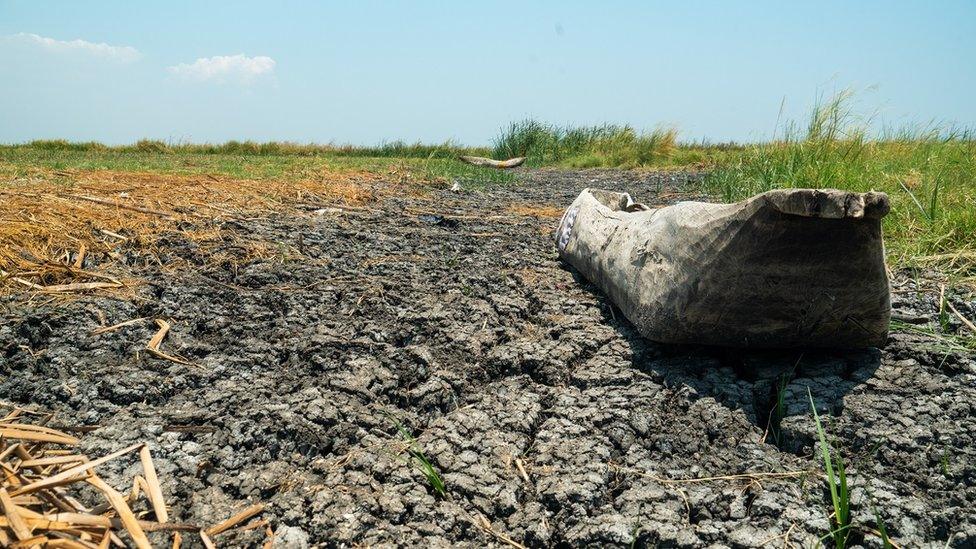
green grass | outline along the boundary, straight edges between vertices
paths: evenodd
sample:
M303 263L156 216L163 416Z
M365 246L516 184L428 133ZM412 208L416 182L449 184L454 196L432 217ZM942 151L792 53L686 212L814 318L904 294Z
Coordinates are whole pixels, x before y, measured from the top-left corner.
M878 139L869 138L866 119L854 114L848 94L841 94L816 105L805 127L795 123L784 124L782 137L774 142L752 145L729 156L705 179L704 190L722 200L735 201L775 188L837 188L861 192L876 190L889 193L893 211L883 220L889 262L896 267L919 266L937 266L958 279L976 280L976 143L971 133L931 128L919 128L890 132Z
M808 387L808 394L819 439L821 455L823 461L829 487L833 512L830 516L831 531L824 538L833 539L836 549L845 549L852 527L850 508L850 489L848 485L843 459L840 453L835 451L828 442L811 394Z
M283 142L230 141L220 144L169 143L158 140L143 139L131 145L108 146L97 142L71 142L64 140L37 140L21 145L13 145L12 147L27 148L52 151L101 152L185 154L271 156L309 156L407 158L449 158L462 154L483 156L491 153L489 149L482 147L464 147L450 141L440 144L408 143L398 140L367 147L347 145Z
M775 391L773 405L770 410L767 425L767 433L772 438L773 442L778 448L782 448L785 441L782 428L782 423L786 416L786 396L789 385L794 379L798 368L802 360L804 355L801 353L790 370L781 374L777 377L775 385L771 388Z
M775 188L805 187L888 192L893 209L883 222L889 264L896 268L935 266L950 276L951 282L976 286L976 135L934 126L921 126L875 135L868 130L870 119L857 113L849 94L843 93L819 102L804 123L786 122L779 126L774 141L751 144L680 143L674 128L641 132L628 125L559 126L526 119L505 126L490 147L464 147L454 143L429 144L394 141L371 147L239 141L216 144L178 144L146 139L130 145L108 146L96 142L36 141L22 145L0 145L0 180L26 176L38 167L56 170L122 170L166 173L223 175L240 178L265 179L320 177L326 169L361 169L397 179L448 182L460 179L467 188L512 183L518 174L461 164L455 157L464 154L501 158L528 156L528 166L655 168L694 167L709 170L700 189L719 200L734 201Z
M558 166L574 168L612 167L629 168L673 167L716 162L739 147L735 145L710 145L680 144L677 140L677 131L672 128L659 128L649 132L639 132L629 125L559 126L528 119L511 123L494 141L493 156L499 158L526 157L529 166Z
M940 298L938 319L939 325L943 333L948 333L950 328L950 321L949 314L946 307L946 299L944 295L941 295Z
M470 185L509 184L514 178L510 172L480 168L457 162L452 154L434 151L426 156L375 156L325 152L313 154L271 153L256 154L227 152L234 149L215 149L224 152L206 152L202 147L197 150L188 146L157 151L148 146L108 147L87 143L61 145L57 142L41 142L40 144L0 146L0 179L12 179L30 176L38 169L77 171L107 170L148 172L183 175L210 175L252 179L297 179L322 177L328 169L369 171L395 179L406 177L425 182L462 180Z
M779 379L776 386L776 396L774 405L770 415L769 424L769 432L775 445L780 448L783 446L782 422L785 418L786 410L785 398L786 394L786 390L792 378L792 374L782 374Z
M421 473L429 485L436 493L442 497L447 497L447 493L446 486L436 467L431 463L422 450L418 442L399 420L391 414L384 412L387 417L394 425L399 435L407 444L406 451L409 457L404 460L407 463L411 464L417 471Z
M720 200L732 202L775 188L835 188L864 192L872 190L885 191L891 199L892 211L883 221L889 262L893 267L939 267L956 281L976 285L976 136L970 132L935 126L918 126L875 134L869 131L870 117L857 113L850 93L842 93L819 101L804 123L786 121L778 127L774 141L751 144L690 144L677 142L675 131L667 128L641 134L629 126L609 125L585 127L563 127L526 119L504 128L493 144L495 157L527 156L529 166L660 168L694 165L710 170L702 190Z
M959 335L948 333L941 327L937 328L933 326L913 324L893 319L890 323L890 329L905 332L910 332L926 336L931 340L920 347L937 354L943 354L960 353L964 354L976 352L976 337L968 335Z
M877 535L881 538L884 549L892 549L894 546L889 536L886 525L872 497L871 502L872 509L877 527Z
M574 167L595 167L600 166L633 167L652 165L670 157L675 147L677 134L673 129L661 129L648 133L639 133L629 126L608 125L585 127L562 127L543 123L533 120L524 120L510 124L494 142L494 156L498 158L527 157L528 164L537 166L556 164L562 164Z
M940 466L941 472L945 478L950 478L949 461L949 451L948 447L944 447L940 457Z

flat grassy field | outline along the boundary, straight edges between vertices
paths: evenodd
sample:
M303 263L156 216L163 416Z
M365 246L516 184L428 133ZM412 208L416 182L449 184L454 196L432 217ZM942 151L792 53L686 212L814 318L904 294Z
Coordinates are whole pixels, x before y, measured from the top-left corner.
M500 158L527 156L527 165L537 167L666 169L691 168L708 172L702 189L719 200L732 201L774 188L794 187L835 188L858 191L878 190L889 193L893 207L884 224L889 262L894 268L937 267L954 282L976 283L976 141L970 133L933 128L894 131L881 138L871 137L848 107L847 95L840 95L815 107L806 123L784 123L776 141L751 144L688 144L678 142L675 130L661 129L644 134L628 126L560 127L528 120L510 124L494 141L492 147L462 147L449 142L438 145L391 143L373 147L236 142L214 145L173 145L147 139L132 145L111 147L92 142L36 141L27 144L0 146L0 181L20 178L70 176L73 172L102 170L183 175L210 174L250 180L309 180L337 171L364 171L388 178L449 184L458 179L470 186L507 184L519 174L469 166L455 160L462 153Z
M436 156L412 157L349 155L327 151L305 154L290 152L268 153L232 152L226 151L208 152L202 147L167 148L157 151L134 147L70 146L60 148L48 142L0 147L0 178L8 180L56 172L93 171L101 170L156 173L174 175L219 175L239 179L272 180L297 180L317 177L329 171L365 171L396 178L413 178L430 181L461 179L481 184L506 183L513 180L512 174L479 168L460 163L455 158L456 154Z

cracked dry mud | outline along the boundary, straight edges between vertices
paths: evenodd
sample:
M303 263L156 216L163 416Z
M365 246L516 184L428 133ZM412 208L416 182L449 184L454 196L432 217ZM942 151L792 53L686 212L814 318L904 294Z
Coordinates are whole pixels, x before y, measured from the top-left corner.
M280 546L322 545L463 546L506 545L506 538L531 547L597 545L755 547L811 544L828 531L829 496L815 451L808 387L846 457L854 485L855 544L878 547L869 493L896 542L906 546L976 547L976 365L971 354L918 331L894 332L885 350L757 352L659 345L642 340L598 292L561 265L552 246L553 211L566 207L584 185L631 191L638 200L662 204L686 197L697 174L528 171L513 186L460 193L433 191L425 198L391 197L366 209L225 223L225 252L250 239L274 242L281 256L238 266L207 264L204 251L175 234L164 237L164 261L182 257L197 266L192 272L140 266L142 300L123 301L93 295L58 306L8 297L0 310L0 399L58 413L62 424L100 426L82 437L84 450L95 457L135 441L148 440L175 518L212 524L249 502L265 501ZM937 318L937 296L899 275L893 298L896 317L918 324ZM156 329L149 321L97 336L100 310L109 325L139 317L171 319L174 328L162 347L193 362L193 367L164 361L140 352ZM406 425L442 477L449 495L441 498L409 462L390 416ZM784 391L786 412L776 438L766 433L779 379L792 373ZM737 477L693 482L688 479L809 470L809 475ZM955 307L972 319L976 303L953 295ZM110 462L103 478L121 478L127 462ZM261 533L230 538L230 545L260 544Z

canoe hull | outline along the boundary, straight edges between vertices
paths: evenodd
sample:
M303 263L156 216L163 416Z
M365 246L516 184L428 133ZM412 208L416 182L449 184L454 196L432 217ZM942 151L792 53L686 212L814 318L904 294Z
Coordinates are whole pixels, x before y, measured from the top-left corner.
M882 346L886 342L890 310L890 294L885 265L880 219L888 212L887 197L881 193L852 193L806 190L772 191L732 205L688 202L651 210L634 203L627 194L585 189L563 216L556 238L561 257L602 290L645 337L659 342L765 348Z

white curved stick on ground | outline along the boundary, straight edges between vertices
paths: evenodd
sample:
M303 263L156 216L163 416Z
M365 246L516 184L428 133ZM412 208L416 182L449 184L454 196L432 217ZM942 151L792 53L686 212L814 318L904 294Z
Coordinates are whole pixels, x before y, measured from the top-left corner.
M466 163L478 166L491 167L501 169L513 168L522 165L526 159L525 157L517 157L502 161L482 157L470 156L460 156L459 160Z

